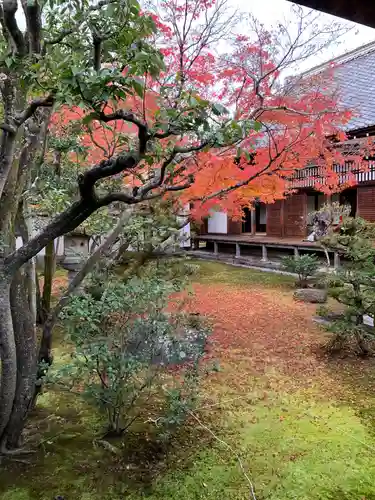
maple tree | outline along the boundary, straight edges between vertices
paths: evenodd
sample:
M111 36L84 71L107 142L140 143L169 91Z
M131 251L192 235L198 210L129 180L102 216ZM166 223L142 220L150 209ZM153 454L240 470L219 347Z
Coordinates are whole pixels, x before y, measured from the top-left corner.
M107 111L112 119L106 118L103 126L102 116L88 115L78 109L62 110L64 124L77 120L86 122L81 144L91 147L87 160L94 161L103 155L109 157L121 148L127 148L137 130L137 124L122 119L122 113L130 111L151 128L159 130L153 154L146 155L137 172L127 172L124 184L138 186L140 175L152 173L164 161L171 165L166 156L174 147L181 148L187 143L201 146L187 155L175 154L172 161L179 166L167 180L172 183L179 182L185 189L179 197L179 203L193 203L192 215L199 218L215 207L228 212L235 218L242 217L244 206L252 206L254 200L271 202L292 192L296 185L290 181L296 173L309 165L320 166L319 177L313 177L313 185L322 192L331 193L355 183L355 176L347 172L344 185L334 166L349 160L361 163L361 152L345 150L345 156L334 147L331 139L345 141L344 127L352 115L352 111L338 107L336 92L329 87L334 74L331 68L319 75L301 80L297 78L285 80L284 72L328 45L344 31L338 24L316 28L316 14L294 7L297 30L292 38L285 26L279 25L276 33L268 32L254 19L249 19L251 35L233 35L232 30L237 18L229 9L225 0L212 1L198 0L188 3L175 0L161 0L157 5L159 17L153 15L158 31L154 37L164 57L165 68L155 77L147 73L138 79L140 94L107 103ZM231 41L230 52L219 55L214 53L214 44L227 38ZM323 31L327 36L322 41L319 37Z
M62 0L41 5L37 0L21 3L27 27L21 32L16 19L18 5L15 0L2 0L0 18L2 30L0 87L3 107L2 140L0 144L0 339L1 374L0 379L0 452L5 455L18 446L32 399L37 369L37 348L34 321L31 308L30 265L34 256L58 237L75 229L96 212L114 203L126 206L149 203L162 197L181 205L192 201L197 215L218 203L232 210L260 195L271 199L284 194L289 176L313 157L324 158L324 175L333 176L329 167L339 156L329 145L325 136L338 133L338 127L349 117L338 109L333 98L313 85L296 94L277 83L283 69L307 54L301 48L305 17L301 14L300 29L283 56L274 47L272 37L257 25L257 41L238 35L227 56L216 56L214 45L231 36L237 18L228 11L226 0L161 0L155 14L143 13L136 0L102 0L97 3ZM54 136L53 155L64 150L71 161L76 157L78 178L67 189L53 219L34 237L22 222L28 212L35 182L49 152L45 147L48 127ZM22 230L23 246L15 248L15 224ZM44 202L55 189L51 182L38 201ZM331 26L327 44L337 36L337 26ZM82 138L77 142L68 140L74 128Z

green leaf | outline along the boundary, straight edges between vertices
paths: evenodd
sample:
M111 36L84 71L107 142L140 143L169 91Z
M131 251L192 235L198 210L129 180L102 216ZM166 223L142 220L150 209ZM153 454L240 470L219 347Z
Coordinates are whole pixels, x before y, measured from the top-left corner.
M82 123L82 124L87 125L91 122L96 119L98 119L98 116L96 112L91 112L83 118Z
M4 63L5 61L6 66L9 68L11 67L14 62L14 59L11 57L6 57Z
M142 81L134 79L132 82L132 86L137 94L138 96L142 98L144 94L144 86Z
M200 106L200 102L199 101L196 97L192 96L189 99L189 105L193 107L196 107Z
M216 103L212 105L212 110L215 115L220 116L224 114L228 114L229 113L227 109L223 106L220 104Z
M255 121L253 125L253 127L254 131L259 132L261 130L262 126L263 125L259 122Z

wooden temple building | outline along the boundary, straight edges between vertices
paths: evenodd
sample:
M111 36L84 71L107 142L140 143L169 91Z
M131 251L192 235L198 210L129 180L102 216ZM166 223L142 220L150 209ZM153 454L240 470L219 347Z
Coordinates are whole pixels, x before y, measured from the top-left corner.
M195 241L195 246L216 253L227 253L239 258L244 255L251 257L258 257L265 262L284 253L292 252L296 255L301 252L318 251L318 246L313 242L306 241L309 231L307 223L307 215L322 206L327 200L327 196L314 189L314 177L319 175L318 167L307 167L296 174L292 182L295 194L271 204L257 203L254 210L244 209L243 221L235 221L222 212L213 212L205 222ZM306 72L307 75L320 72L334 62L334 80L338 87L342 106L354 110L354 115L349 122L345 131L349 142L364 140L375 135L375 96L373 80L375 72L375 41ZM352 187L332 196L331 199L351 206L351 216L358 216L375 223L375 161L369 161L367 172L355 173L356 184ZM337 166L340 181L344 185L349 167L353 171L353 165Z

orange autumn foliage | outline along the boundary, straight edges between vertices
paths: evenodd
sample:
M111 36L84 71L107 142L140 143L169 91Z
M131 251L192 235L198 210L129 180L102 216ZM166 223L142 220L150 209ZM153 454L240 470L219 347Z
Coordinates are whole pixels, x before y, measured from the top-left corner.
M229 110L229 115L213 116L211 124L219 129L232 115L239 125L252 121L254 126L239 143L200 151L178 158L177 175L170 176L169 182L183 184L186 179L195 179L190 187L179 193L179 203L193 203L194 215L198 218L205 215L214 207L230 213L234 217L241 217L243 207L251 205L256 198L269 203L292 192L294 186L289 179L310 164L320 167L320 176L313 181L316 188L324 192L336 191L342 187L333 165L349 160L359 161L358 153L344 156L332 146L331 137L341 141L345 140L344 128L351 116L350 111L337 107L337 96L330 91L331 72L293 84L280 81L280 69L272 49L272 38L265 30L261 34L261 43L254 43L248 36L238 35L232 45L230 54L215 56L209 45L204 45L194 57L185 48L181 53L181 42L176 35L173 20L182 21L187 13L195 20L208 9L215 5L215 1L197 0L190 2L175 0L163 0L163 20L154 16L159 32L156 42L161 47L166 67L157 82L144 75L145 94L143 98L131 94L126 100L108 103L104 111L109 112L120 108L131 112L151 129L162 125L159 112L174 107L181 111L180 118L188 116L189 111L184 94L176 91L183 77L184 92L194 97L220 103ZM105 125L96 120L83 127L81 142L88 150L87 163L93 164L124 151L130 150L136 139L137 126L125 121L117 120ZM124 172L123 181L126 186L141 184L141 175L159 170L164 158L158 155L152 164L141 161L133 171ZM197 130L183 134L173 134L158 141L166 157L173 146L200 143ZM63 109L53 117L53 128L62 131L75 120L81 121L85 113L81 108ZM345 185L354 184L354 176L349 173ZM169 96L159 90L163 87L172 90ZM195 44L198 35L194 32L189 35ZM186 46L190 43L187 35Z

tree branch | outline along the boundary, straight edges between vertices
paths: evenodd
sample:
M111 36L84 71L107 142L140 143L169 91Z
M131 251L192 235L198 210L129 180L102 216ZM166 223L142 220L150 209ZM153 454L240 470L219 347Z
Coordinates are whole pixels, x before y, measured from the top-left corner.
M263 169L244 180L240 181L233 185L222 189L210 194L210 195L203 197L195 198L191 201L201 201L205 202L210 200L218 196L221 196L239 188L249 184L252 181L257 178L266 173L274 161L280 157L284 150L275 155L274 157L270 159L268 163Z
M14 155L16 144L16 133L4 130L1 136L0 145L0 199L2 197L5 185L7 181L9 173L12 167Z
M4 17L4 13L2 5L0 5L0 22L3 36L8 45L10 44L10 36L5 23Z
M46 54L47 46L50 45L55 45L60 43L68 36L76 32L80 27L86 20L86 16L82 16L82 20L76 23L70 28L63 30L53 38L49 40L45 40L43 45L42 54ZM93 12L99 10L103 7L118 2L118 0L101 0L94 5L88 6L88 12Z
M20 248L6 257L5 264L7 273L11 275L31 258L38 254L50 241L76 228L97 209L97 205L85 203L81 200L74 203L66 210L53 219L41 232Z
M133 112L129 112L122 109L120 109L110 114L106 114L103 112L98 113L98 119L106 123L116 120L122 120L131 123L135 124L138 128L147 129L147 124L143 121L136 117Z
M32 100L28 106L23 112L16 114L15 119L15 124L19 127L34 114L39 107L49 107L53 106L54 102L54 96L52 95L46 96L48 97Z
M42 27L41 16L41 9L38 0L22 0L22 6L25 14L29 41L29 53L39 54L41 49L41 31Z
M104 178L121 173L125 170L132 168L138 163L139 159L136 154L124 154L112 159L106 160L93 167L80 176L79 175L78 181L81 199L75 202L66 210L57 216L37 235L26 244L9 255L6 259L7 272L12 273L38 253L52 240L76 228L100 207L107 205L114 201L120 201L130 204L138 203L143 200L139 197L132 196L125 193L111 194L102 198L97 197L95 191L95 183Z
M80 175L78 179L79 189L82 200L90 201L96 203L100 203L100 206L103 206L96 196L94 188L96 182L102 179L119 174L126 170L134 168L140 160L140 156L134 152L132 153L126 153L110 159L104 160L84 173Z
M17 129L9 124L7 123L1 123L0 125L0 129L4 131L5 132L9 133L11 135L15 135L17 131Z
M3 0L3 9L4 23L13 42L15 50L15 52L22 56L26 54L26 46L24 36L18 26L15 15L17 11L18 7L17 0Z
M93 47L94 51L93 58L93 64L94 70L98 72L100 70L101 66L101 57L102 39L97 34L93 34Z
M116 120L122 120L127 122L132 123L138 127L139 150L139 154L142 155L145 153L147 143L151 136L150 135L147 123L144 121L136 117L133 112L128 112L124 110L120 109L110 114L106 114L103 112L98 112L98 119L106 123Z
M122 202L130 205L138 203L144 200L135 197L124 192L114 192L104 196L98 200L98 204L100 207L109 205L110 204L114 202Z

